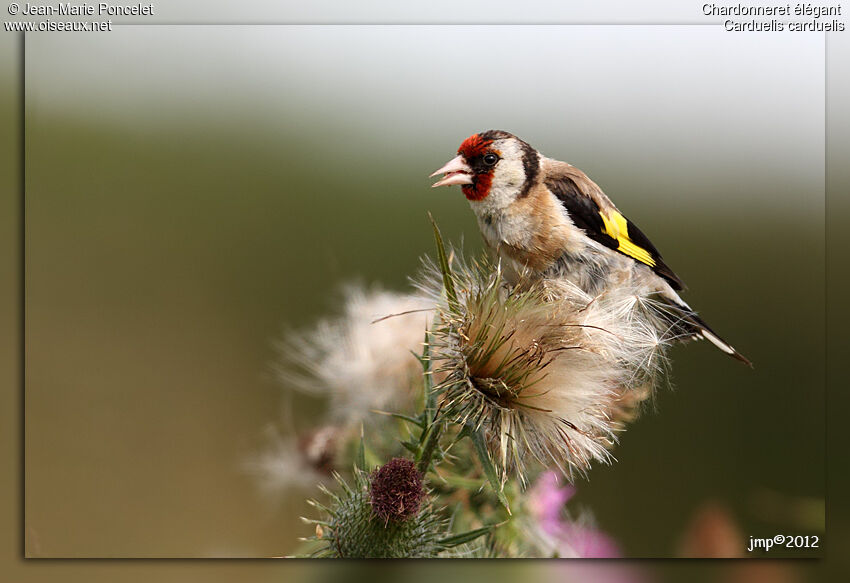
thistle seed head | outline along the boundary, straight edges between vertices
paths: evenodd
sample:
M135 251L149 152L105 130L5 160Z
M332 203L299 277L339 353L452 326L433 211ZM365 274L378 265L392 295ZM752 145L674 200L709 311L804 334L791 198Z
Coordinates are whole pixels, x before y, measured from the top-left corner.
M491 454L504 474L515 468L524 481L526 460L533 458L546 466L556 466L568 475L586 471L593 461L609 462L609 449L642 400L649 397L663 367L666 341L659 335L642 291L624 284L592 296L566 280L529 281L511 288L502 278L498 267L486 261L468 264L456 261L451 269L458 300L449 304L443 297L443 274L431 265L417 284L441 306L432 333L431 355L444 379L437 387L442 399L442 411L451 421L485 430L491 446Z
M421 386L421 366L410 352L420 352L427 322L433 317L434 304L430 299L414 294L400 294L375 288L367 289L350 285L344 292L342 314L319 322L312 329L289 333L277 346L281 361L276 366L277 377L286 387L329 398L330 422L348 427L356 427L375 410L393 410L405 408L413 400L416 388Z

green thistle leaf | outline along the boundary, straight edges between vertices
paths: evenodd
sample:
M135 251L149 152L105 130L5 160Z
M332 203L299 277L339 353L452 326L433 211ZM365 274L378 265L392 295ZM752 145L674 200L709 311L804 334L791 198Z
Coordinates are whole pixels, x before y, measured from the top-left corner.
M362 471L366 471L365 448L365 444L364 429L361 423L360 439L356 456L355 461L356 468Z
M436 405L437 395L434 389L431 367L431 334L426 329L423 353L420 359L423 369L423 382L425 401L424 413L427 424L432 424L436 416Z
M442 237L439 229L432 215L428 214L433 227L438 256L438 263L442 274L445 291L449 306L452 310L457 310L459 306L452 273L448 261Z
M416 455L418 455L420 451L420 444L417 442L405 441L400 443L405 449Z
M438 544L445 548L450 548L469 542L481 536L489 533L500 524L493 524L480 528L444 538L438 541Z
M377 411L377 413L388 415L394 418L405 421L414 425L420 428L420 429L424 429L425 423L422 419L418 417L414 417L398 413L389 413L385 412Z
M503 485L499 478L498 473L493 463L488 451L482 429L474 429L467 425L460 435L469 437L473 444L475 451L490 484L499 501L504 507L510 516L511 512L507 498L504 492Z

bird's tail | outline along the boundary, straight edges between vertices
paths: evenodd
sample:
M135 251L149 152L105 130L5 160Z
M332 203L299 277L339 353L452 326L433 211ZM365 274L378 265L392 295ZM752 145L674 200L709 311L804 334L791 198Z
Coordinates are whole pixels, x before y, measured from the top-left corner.
M697 331L697 335L702 337L709 341L722 351L752 368L753 366L752 362L744 356L728 343L719 336L706 324L704 320L692 312L689 318L689 322Z
M666 335L670 338L685 341L700 339L706 339L726 354L752 367L752 362L744 356L715 332L711 328L692 308L678 298L671 298L664 295L665 302L655 310L667 326Z

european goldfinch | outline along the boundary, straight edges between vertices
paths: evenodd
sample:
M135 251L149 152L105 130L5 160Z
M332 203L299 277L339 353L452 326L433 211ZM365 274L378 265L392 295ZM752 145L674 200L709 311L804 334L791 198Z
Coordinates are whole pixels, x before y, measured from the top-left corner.
M566 278L592 295L617 284L636 285L653 303L667 334L682 340L706 338L724 352L750 365L748 360L717 335L678 294L684 287L683 281L666 265L657 249L637 226L623 215L597 185L584 173L570 164L545 157L523 140L507 132L491 130L468 137L460 146L458 155L430 176L445 175L432 186L460 185L475 214L485 242L499 260L507 280L516 284L521 276Z

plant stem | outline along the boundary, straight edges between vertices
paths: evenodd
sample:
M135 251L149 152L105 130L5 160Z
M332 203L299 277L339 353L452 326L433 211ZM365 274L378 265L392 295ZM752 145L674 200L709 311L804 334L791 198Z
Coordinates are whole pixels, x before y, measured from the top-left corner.
M424 476L427 472L429 468L444 425L440 422L433 422L429 428L427 436L423 445L417 466L418 471Z

